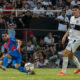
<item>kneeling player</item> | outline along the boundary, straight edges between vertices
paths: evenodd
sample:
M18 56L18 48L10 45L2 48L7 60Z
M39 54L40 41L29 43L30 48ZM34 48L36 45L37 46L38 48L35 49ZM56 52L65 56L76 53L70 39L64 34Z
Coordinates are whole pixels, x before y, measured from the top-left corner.
M11 59L12 61L12 67L19 70L19 71L23 72L28 73L24 68L25 67L20 66L21 64L22 56L20 50L21 44L22 42L21 41L14 38L10 38L7 33L3 33L2 36L2 38L5 42L4 47L7 51L9 53L4 56L6 57L3 57L3 65L0 67L4 70L5 70L8 64L8 59ZM32 74L32 73L31 72L31 74Z

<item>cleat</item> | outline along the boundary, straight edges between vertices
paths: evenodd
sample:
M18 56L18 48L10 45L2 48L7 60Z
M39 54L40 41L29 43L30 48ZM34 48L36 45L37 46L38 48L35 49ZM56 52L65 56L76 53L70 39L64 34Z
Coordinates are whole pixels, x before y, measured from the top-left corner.
M80 72L80 69L76 69L74 72L74 74L76 74Z
M66 75L66 73L61 72L57 75Z
M6 68L4 66L0 65L0 67L2 70L6 70Z

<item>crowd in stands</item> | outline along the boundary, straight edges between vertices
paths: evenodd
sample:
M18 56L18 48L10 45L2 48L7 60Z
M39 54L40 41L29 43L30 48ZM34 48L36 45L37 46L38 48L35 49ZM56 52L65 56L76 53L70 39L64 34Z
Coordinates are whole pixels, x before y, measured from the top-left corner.
M44 18L48 17L49 18L53 18L58 21L59 21L58 27L58 31L67 31L67 30L69 26L69 22L70 18L72 15L72 10L71 10L74 5L79 5L80 7L80 0L0 0L0 39L1 43L3 42L1 38L2 33L7 30L8 35L11 37L17 37L24 42L22 46L21 50L23 54L23 58L22 65L23 63L23 66L27 59L27 62L31 62L34 63L36 68L51 68L55 67L56 68L60 68L62 64L61 65L62 57L61 52L65 47L65 45L61 43L61 39L57 40L57 43L55 39L52 33L50 32L47 34L42 38L41 35L38 39L37 36L39 35L35 36L33 32L34 31L28 30L26 32L26 29L29 29L30 25L30 22L32 18ZM11 10L17 9L18 10L25 10L17 12L17 17L15 11L2 11L2 9ZM46 11L37 11L36 13L36 10L61 10L61 12ZM30 10L34 10L35 11L30 11ZM25 11L26 9L28 11ZM27 36L29 37L26 37Z

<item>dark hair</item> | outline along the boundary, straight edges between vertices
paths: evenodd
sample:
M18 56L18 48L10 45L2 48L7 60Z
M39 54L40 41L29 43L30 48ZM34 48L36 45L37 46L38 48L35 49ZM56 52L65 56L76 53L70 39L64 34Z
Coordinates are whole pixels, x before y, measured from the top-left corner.
M12 4L12 2L7 2L10 4Z
M6 31L1 34L8 34Z
M76 5L74 6L72 7L75 8L80 9L78 5Z
M42 3L40 2L38 2L37 5Z

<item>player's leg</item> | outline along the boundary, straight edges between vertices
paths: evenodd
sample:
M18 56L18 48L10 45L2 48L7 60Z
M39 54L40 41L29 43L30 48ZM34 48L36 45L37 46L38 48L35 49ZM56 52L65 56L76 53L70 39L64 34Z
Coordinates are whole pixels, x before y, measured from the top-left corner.
M13 59L11 58L15 56L13 55L18 56L16 54L16 50L14 50L9 52L8 51L8 55L7 53L3 58L3 66L2 66L4 70L5 67L5 70L8 64L8 59Z
M2 55L0 58L0 66L1 66L3 62L3 57L6 55Z
M63 58L62 71L57 75L66 75L66 71L68 64L68 56L71 52L69 51L71 51L71 47L73 42L72 40L69 40L68 44L65 50L62 51L63 57Z
M28 73L30 72L26 71L24 67L21 66L22 55L21 54L17 49L16 52L15 50L16 56L12 57L12 66L16 69L20 71L21 72ZM33 74L33 72L29 73L31 74Z
M20 71L21 72L23 72L31 75L35 74L34 71L25 71L27 70L23 67L19 65L21 65L21 58L17 58L19 59L14 59L12 60L12 64L13 68L14 68Z
M74 72L74 74L78 74L76 73L80 72L80 63L77 58L77 57L73 55L73 52L70 56L70 57L74 63L77 67L77 68Z
M66 63L68 62L67 60L68 60L68 55L73 61L77 65L78 68L80 67L80 64L78 60L73 54L76 50L79 47L80 41L78 40L78 41L77 40L70 40L66 48L66 50L63 51L63 67L62 67L62 71L64 73L66 72L66 67L67 67L67 64ZM66 64L66 65L65 64Z
M66 71L68 64L68 56L71 52L65 49L62 53L63 54L63 58L62 71L57 75L66 75Z
M14 59L13 57L12 62L12 67L20 71L20 72L24 72L27 73L25 69L23 69L25 68L20 66L21 62L20 59Z
M8 64L8 59L11 59L11 55L7 54L3 57L3 66L6 68Z
M20 66L20 64L15 64L15 68L21 72L28 73L25 69L24 67Z
M26 73L30 75L32 75L36 73L33 71L26 71L26 69L24 67L20 66L21 65L16 63L15 65L15 69L20 70L18 71Z
M12 67L15 67L13 68L20 70L18 71L23 72L27 73L25 69L23 68L25 67L20 66L21 64L22 56L20 52L16 49L16 50L13 51L12 58Z
M80 44L80 40L76 40L74 44L72 44L72 52L70 56L70 57L74 63L77 67L77 70L74 71L75 74L79 72L80 72L80 63L77 58L77 57L73 55L75 54L73 54L79 46Z
M8 54L6 54L3 58L3 65L0 65L0 69L1 68L4 70L6 70L6 68L8 64L8 59L11 59L11 56Z

